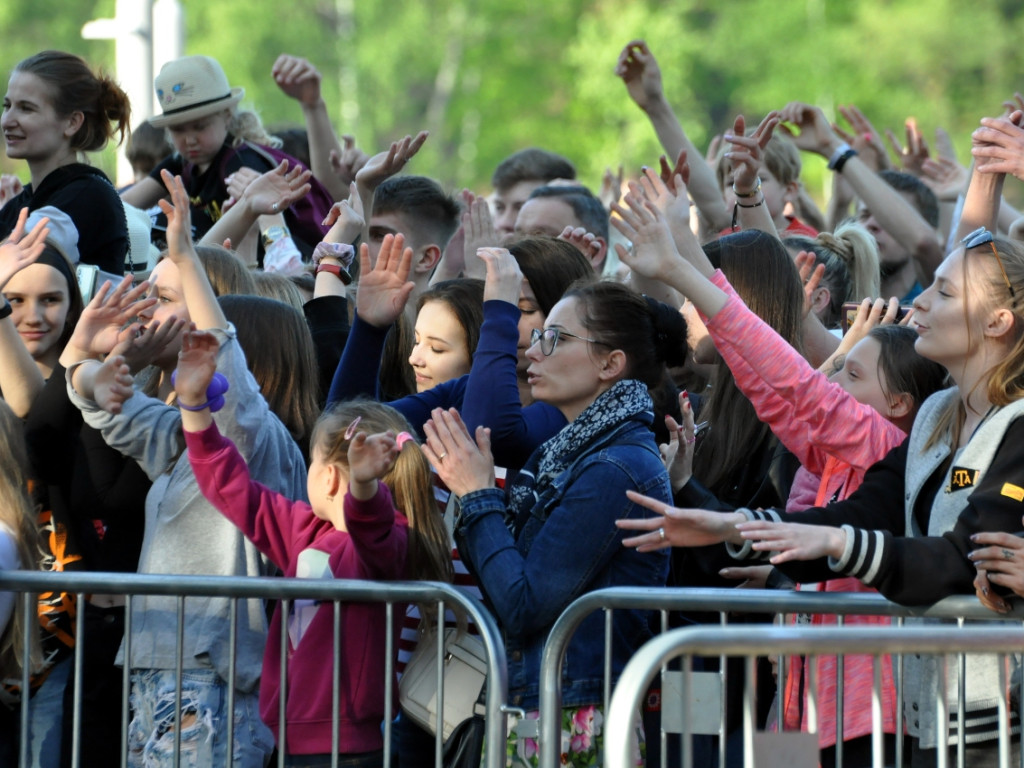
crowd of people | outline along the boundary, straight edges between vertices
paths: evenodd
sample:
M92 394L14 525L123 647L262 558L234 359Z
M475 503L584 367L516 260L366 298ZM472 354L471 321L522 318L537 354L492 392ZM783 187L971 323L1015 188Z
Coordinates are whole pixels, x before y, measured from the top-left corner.
M624 186L609 176L592 192L569 159L538 147L516 150L495 169L490 191L449 193L436 180L406 172L428 135L407 136L371 156L334 130L313 63L283 54L269 72L303 114L303 129L269 130L213 57L189 56L164 64L154 83L161 113L134 127L126 94L75 55L48 50L20 62L10 75L0 120L8 158L26 160L30 180L0 179L0 569L451 581L482 597L505 636L510 702L536 719L543 642L560 613L578 596L603 587L725 586L878 593L905 605L927 605L951 594L974 594L995 613L1024 591L1024 419L1024 217L1001 195L1007 176L1024 180L1024 98L1017 94L973 133L970 167L929 151L914 123L893 160L871 122L853 105L840 110L848 129L801 101L782 105L750 128L740 115L706 152L693 144L666 100L655 55L639 39L626 44L614 70L665 150ZM177 599L151 595L131 600L129 654L123 596L40 594L37 631L27 632L13 593L0 593L0 766L15 765L23 747L36 767L68 765L75 740L91 765L121 764L122 667L130 670L129 766L171 765L176 742L192 765L264 766L276 748L289 766L330 765L334 726L345 766L382 766L384 721L395 718L397 763L422 765L434 738L398 711L385 711L387 646L407 656L416 641L417 606L399 606L391 644L383 605L293 603L286 612L259 599L188 598L180 649ZM1001 674L994 657L968 657L966 733L958 734L954 695L948 735L936 725L938 670L926 661L908 659L900 703L890 659L883 659L882 721L887 755L905 738L911 766L928 765L964 740L970 766L995 765ZM788 730L808 729L807 681L818 680L817 734L823 764L871 765L872 658L794 659L778 681L766 664L759 681L760 727L774 701ZM563 672L562 761L600 765L603 736L604 617L592 615L571 640ZM644 610L614 613L610 664L614 677L653 632ZM120 191L85 156L125 137L136 181ZM825 212L800 185L802 152L825 157L835 183ZM511 718L507 764L537 766L535 732ZM727 731L740 728L740 693L728 690ZM649 734L635 725L634 760L644 765ZM1012 746L1019 751L1020 715L1011 711ZM333 655L334 621L341 621L342 652ZM738 765L743 751L730 740L726 762ZM849 623L886 624L885 617L850 617Z

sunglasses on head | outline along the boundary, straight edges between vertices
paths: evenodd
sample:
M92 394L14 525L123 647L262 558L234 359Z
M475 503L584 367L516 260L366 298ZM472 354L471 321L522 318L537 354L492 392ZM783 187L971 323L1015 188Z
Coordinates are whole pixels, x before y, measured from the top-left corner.
M996 259L1005 282L1012 298L1015 298L1015 292L1010 281L1001 257L994 244L994 236L984 227L980 227L963 238L961 242L967 250L988 244L992 252Z

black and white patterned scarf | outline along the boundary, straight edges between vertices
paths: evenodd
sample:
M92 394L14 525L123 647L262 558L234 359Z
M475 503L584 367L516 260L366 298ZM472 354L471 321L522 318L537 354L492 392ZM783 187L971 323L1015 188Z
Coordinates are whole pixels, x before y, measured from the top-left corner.
M601 436L641 414L646 414L645 422L653 422L653 405L646 386L638 380L624 378L599 396L575 419L537 449L517 476L510 493L508 513L506 521L513 533L518 533L534 506L540 493L562 472L566 469Z

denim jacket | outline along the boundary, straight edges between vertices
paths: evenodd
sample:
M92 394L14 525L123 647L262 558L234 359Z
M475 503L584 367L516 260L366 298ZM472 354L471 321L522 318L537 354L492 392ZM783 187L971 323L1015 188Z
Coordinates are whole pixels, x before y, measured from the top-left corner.
M457 533L460 552L473 570L504 631L509 667L509 694L512 705L535 710L538 704L540 669L543 647L553 623L570 603L589 591L616 586L664 587L668 571L668 550L643 554L621 544L627 533L615 527L615 519L653 516L652 512L629 501L624 493L631 489L671 504L670 486L651 431L640 414L601 436L545 488L515 540L504 522L506 506L502 491L492 487L463 495ZM569 644L562 676L563 705L572 706L601 703L604 656L603 616L596 612L583 621ZM617 677L633 653L650 637L647 611L621 611L614 612L612 662L613 674ZM536 471L541 453L534 452L523 471Z

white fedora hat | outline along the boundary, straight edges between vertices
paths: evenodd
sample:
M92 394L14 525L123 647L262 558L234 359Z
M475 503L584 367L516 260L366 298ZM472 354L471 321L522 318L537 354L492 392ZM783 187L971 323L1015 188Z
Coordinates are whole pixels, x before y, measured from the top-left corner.
M151 118L149 122L156 127L165 127L195 120L234 106L244 97L244 88L231 87L219 63L211 57L197 55L176 59L165 64L155 79L155 87L162 114Z

